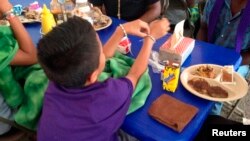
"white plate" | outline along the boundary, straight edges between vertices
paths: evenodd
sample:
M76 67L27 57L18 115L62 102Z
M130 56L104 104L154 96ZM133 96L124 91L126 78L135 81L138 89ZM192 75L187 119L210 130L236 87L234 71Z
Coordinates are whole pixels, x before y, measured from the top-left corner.
M94 26L94 29L97 31L104 29L108 27L112 24L112 19L109 17L105 15L102 15L103 17L104 18L108 21L107 24L103 25L104 26L98 27Z
M33 23L42 22L38 19L28 19L21 15L22 16L18 16L18 17L22 24L23 22L24 24L27 23ZM0 21L0 27L1 26L10 26L9 22L7 21L6 20L5 24L2 24L1 22L3 21Z
M19 20L23 23L34 23L41 22L40 19L29 19L25 17L22 15L17 17L19 18Z
M239 99L243 97L247 94L248 90L248 85L244 78L237 73L235 71L233 75L235 83L233 84L224 84L220 82L221 72L222 66L211 64L200 64L198 65L194 65L187 68L181 73L181 77L180 78L181 82L186 89L191 93L197 96L208 100L215 101L221 101L219 102L227 101L231 101ZM228 92L228 97L226 98L216 98L203 94L200 93L196 91L188 84L188 80L192 79L194 77L200 77L193 74L197 68L204 65L208 65L214 68L215 73L217 74L215 79L201 77L204 79L211 85L214 86L219 86Z

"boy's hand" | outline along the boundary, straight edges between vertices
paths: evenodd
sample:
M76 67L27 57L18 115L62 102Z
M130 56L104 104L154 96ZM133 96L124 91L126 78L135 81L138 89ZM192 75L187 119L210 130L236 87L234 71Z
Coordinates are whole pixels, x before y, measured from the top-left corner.
M2 17L3 13L7 12L8 11L12 8L12 4L7 0L1 0L0 9L0 17Z
M149 26L150 28L150 35L154 37L156 39L160 38L165 35L167 34L170 29L169 25L170 25L169 21L165 18L161 18L163 19L154 20L156 21L151 22Z
M144 37L151 32L149 32L149 27L147 23L143 21L138 19L138 20L133 21L125 23L124 25L123 23L123 26L127 34L135 35L140 37Z

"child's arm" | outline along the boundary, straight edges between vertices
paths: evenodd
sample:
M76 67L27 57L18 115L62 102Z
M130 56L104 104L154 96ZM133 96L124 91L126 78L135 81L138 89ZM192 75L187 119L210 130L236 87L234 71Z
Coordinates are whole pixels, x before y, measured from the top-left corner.
M154 40L159 38L165 35L170 28L169 27L169 23L167 19L163 18L164 19L153 21L150 25L150 36L146 36L144 39L144 42L140 52L139 53L127 76L126 77L132 81L130 82L132 82L134 89L136 85L138 80L143 73L144 73L147 68L148 64L148 60L151 52L152 47L155 41Z
M159 17L161 13L161 1L157 1L159 2L156 2L152 4L147 6L147 10L146 11L140 18L142 20L148 23L149 23Z
M244 52L241 52L242 60L243 58L241 65L249 65L250 63L250 50L248 50Z
M201 22L200 25L200 29L199 30L196 38L199 40L201 40L207 42L208 40L207 41L208 28L207 24L205 22L199 21Z
M103 49L104 53L106 58L109 58L113 56L118 45L122 38L123 36L124 38L124 32L120 25L118 26L115 31L112 35L111 37L104 46ZM149 29L148 24L140 20L134 20L136 21L129 22L122 25L124 29L127 34L135 35L140 37L144 37L149 33Z
M31 38L26 30L23 25L18 18L14 16L9 14L7 17L8 20L13 31L15 37L19 45L19 49L16 54L12 61L11 60L11 65L29 65L33 64L37 62L36 51L36 49L33 43ZM11 2L10 4L8 0L1 0L0 11L0 16L2 17L3 14L11 10L12 7Z
M195 0L186 0L186 1L188 8L193 8L195 6L196 2Z

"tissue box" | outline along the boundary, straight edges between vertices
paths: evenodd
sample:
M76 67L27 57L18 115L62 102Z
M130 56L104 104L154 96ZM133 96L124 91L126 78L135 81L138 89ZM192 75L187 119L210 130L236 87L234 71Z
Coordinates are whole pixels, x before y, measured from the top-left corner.
M182 65L187 58L191 53L194 47L194 39L185 37L181 37L180 39L172 49L171 46L171 37L160 47L159 54L159 61L163 63L164 65L164 62L168 61L180 63Z

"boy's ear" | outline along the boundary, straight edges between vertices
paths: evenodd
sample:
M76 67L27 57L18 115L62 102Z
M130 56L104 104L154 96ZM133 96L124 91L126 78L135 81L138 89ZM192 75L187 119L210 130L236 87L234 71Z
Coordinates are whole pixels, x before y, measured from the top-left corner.
M96 81L98 77L99 71L96 69L89 77L89 83L91 83L91 84L95 82L96 82Z

